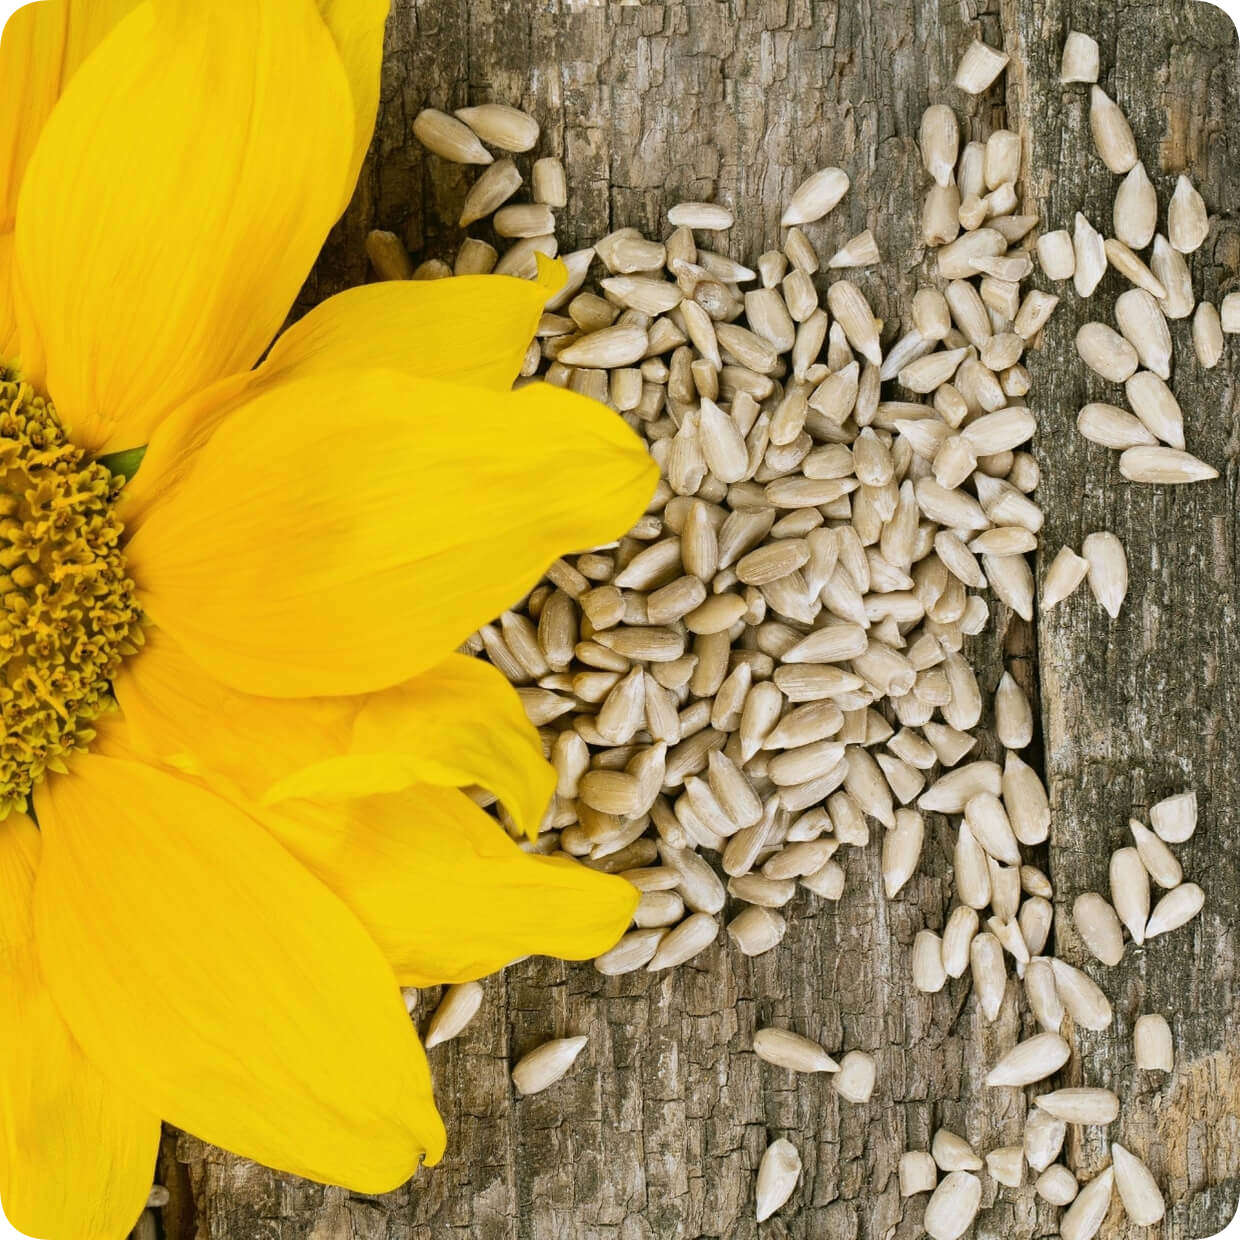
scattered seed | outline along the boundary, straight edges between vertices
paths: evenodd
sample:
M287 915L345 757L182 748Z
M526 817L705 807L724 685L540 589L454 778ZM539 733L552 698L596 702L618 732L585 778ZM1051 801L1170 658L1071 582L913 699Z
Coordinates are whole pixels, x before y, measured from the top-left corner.
M546 1042L522 1057L513 1068L511 1075L514 1084L523 1095L532 1094L548 1088L566 1074L588 1041L586 1034Z
M756 1187L756 1216L758 1222L762 1222L782 1207L792 1195L801 1173L802 1165L799 1153L789 1141L781 1138L772 1143L765 1151L759 1166Z

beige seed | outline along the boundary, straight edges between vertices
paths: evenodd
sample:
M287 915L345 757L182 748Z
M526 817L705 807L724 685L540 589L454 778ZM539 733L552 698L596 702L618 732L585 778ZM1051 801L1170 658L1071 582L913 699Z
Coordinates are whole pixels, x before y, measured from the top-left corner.
M537 255L542 254L548 257L555 257L558 247L557 239L552 235L520 239L504 253L495 266L494 273L498 275L507 275L524 279L535 279L538 270ZM554 298L546 304L548 310L556 310L560 303Z
M830 1057L819 1043L790 1031L778 1028L769 1027L758 1030L754 1035L753 1048L758 1057L771 1064L800 1073L837 1072L840 1066Z
M638 361L644 356L648 345L648 334L644 329L634 325L620 324L585 334L560 353L558 359L563 365L608 368L629 366Z
M931 787L919 800L918 805L923 811L945 813L961 813L969 800L981 793L999 794L1001 790L1001 771L996 763L988 761L977 761L958 767L941 775Z
M982 1014L988 1022L993 1022L997 1017L1001 1008L1006 988L1006 970L1002 946L997 938L988 931L975 936L970 946L970 967L975 991Z
M1167 291L1160 307L1168 319L1179 319L1187 317L1193 312L1196 303L1191 276L1184 256L1172 247L1162 235L1155 235L1150 265L1153 274ZM1224 316L1224 329L1226 330L1226 316Z
M1149 371L1139 371L1127 381L1125 387L1129 402L1139 419L1155 435L1173 448L1182 450L1184 446L1183 417L1179 404L1165 382L1157 375Z
M923 929L915 937L912 952L912 962L911 967L913 986L922 993L936 993L942 989L946 981L946 973L944 969L942 953L942 942L939 936L932 931Z
M1036 1108L1027 1111L1022 1141L1026 1160L1035 1171L1042 1172L1052 1164L1061 1151L1066 1135L1066 1123L1047 1112Z
M454 114L463 121L485 142L500 149L516 153L528 151L536 145L539 135L539 127L534 118L516 108L505 105L491 103L458 109Z
M567 204L567 191L564 167L560 160L554 157L543 157L534 162L531 173L534 200L552 207L561 208Z
M1116 1141L1111 1143L1111 1152L1115 1184L1126 1212L1134 1224L1146 1227L1151 1226L1161 1220L1165 1213L1165 1202L1155 1180L1145 1163Z
M876 1080L877 1070L873 1057L864 1052L854 1050L845 1054L839 1062L839 1070L833 1079L834 1088L840 1096L851 1102L861 1104L868 1102L873 1092Z
M1112 905L1096 892L1086 892L1077 897L1073 907L1073 919L1078 932L1089 951L1101 962L1109 966L1118 965L1123 956L1124 948L1121 924Z
M979 918L977 911L968 905L960 904L953 909L944 928L941 951L944 970L949 977L961 977L969 966L970 945L978 930Z
M1060 79L1061 83L1094 83L1098 80L1100 59L1098 43L1090 36L1077 31L1069 31L1064 46L1061 63Z
M932 392L951 378L968 351L963 348L932 353L912 361L897 373L901 386L920 394Z
M1064 280L1073 276L1075 269L1075 253L1071 234L1064 229L1041 234L1036 241L1036 250L1039 262L1048 278L1055 280Z
M1208 213L1201 196L1187 176L1182 174L1178 177L1176 188L1168 208L1168 238L1174 249L1185 254L1192 253L1202 245L1209 233Z
M421 111L413 121L413 132L418 141L434 154L453 162L471 164L491 164L494 158L485 148L471 128L462 121L435 109L428 108Z
M1158 210L1156 192L1142 163L1138 161L1127 174L1117 190L1113 207L1113 227L1116 239L1131 251L1144 249L1153 239L1157 226Z
M959 64L954 80L957 87L971 95L980 95L993 83L1009 62L1008 54L997 50L980 41L974 41L966 50Z
M1104 244L1105 252L1109 263L1136 287L1143 288L1161 301L1167 297L1167 290L1142 260L1124 243L1109 237Z
M945 280L970 278L977 273L973 263L977 258L997 257L1005 253L1007 246L1006 239L996 230L983 227L975 230L941 247L936 256L938 274Z
M1182 867L1166 844L1152 831L1136 820L1130 820L1129 824L1139 856L1151 878L1165 889L1171 889L1179 885L1183 878Z
M782 907L792 899L796 892L796 882L791 879L772 879L762 874L744 873L731 877L727 887L728 893L745 902L774 908ZM732 838L738 840L742 832ZM725 869L727 862L727 855L725 851Z
M641 929L671 926L680 921L684 915L684 901L675 891L651 891L642 894L634 916L634 925Z
M756 1217L758 1222L762 1222L782 1207L792 1195L800 1176L802 1165L799 1153L789 1141L781 1138L772 1143L765 1151L759 1166L756 1185Z
M1162 799L1150 808L1151 826L1159 838L1167 843L1181 843L1187 841L1194 833L1197 822L1197 807L1196 792L1190 791Z
M1173 1043L1171 1029L1165 1017L1156 1013L1147 1013L1138 1017L1134 1025L1133 1041L1136 1066L1141 1070L1172 1072L1174 1066Z
M731 228L734 222L733 212L721 204L698 202L683 202L675 205L668 212L668 220L672 227L712 231L726 230Z
M1156 438L1140 420L1127 411L1110 404L1096 402L1084 406L1078 414L1077 423L1078 430L1086 439L1103 446L1122 450L1131 447L1156 444Z
M714 869L703 859L689 849L663 846L660 850L663 861L679 875L678 889L688 907L698 913L713 914L721 910L726 900L726 891Z
M1091 86L1090 126L1096 150L1110 171L1117 174L1127 173L1138 161L1135 140L1128 122L1119 106L1096 84Z
M847 192L850 183L847 174L839 168L827 167L813 174L804 181L794 193L781 219L781 224L785 227L813 222L823 218L839 203Z
M1013 330L1025 342L1030 341L1049 320L1060 299L1056 296L1035 289L1029 291L1022 302L1013 323Z
M1075 591L1088 572L1089 562L1065 546L1058 553L1048 569L1043 586L1040 606L1043 611L1053 608Z
M1023 749L1031 743L1033 734L1033 715L1029 701L1023 690L1011 675L1005 671L995 691L994 708L996 732L1002 744L1008 749Z
M786 920L772 909L760 906L750 906L735 917L727 926L727 932L741 952L747 956L756 956L772 949L782 940L787 928Z
M695 912L662 938L646 967L650 971L656 971L682 964L698 954L714 942L718 933L718 924L712 916L703 912Z
M991 1177L997 1182L1009 1187L1016 1188L1022 1186L1024 1175L1024 1162L1023 1151L1020 1146L1004 1146L991 1151L985 1156L986 1168Z
M367 255L377 274L384 280L398 280L409 279L412 274L412 266L404 244L396 234L385 230L372 230L367 236L365 244Z
M1105 273L1107 265L1107 256L1103 238L1082 213L1076 212L1073 237L1074 259L1074 286L1078 295L1082 297L1090 297Z
M661 926L634 930L625 934L613 948L594 959L594 968L605 976L619 975L635 971L647 965L655 953L668 930ZM652 892L651 894L675 894L664 892Z
M827 267L831 269L856 268L873 265L882 262L882 256L871 230L867 229L848 240L827 262Z
M1065 1011L1056 989L1053 968L1049 959L1035 955L1025 967L1024 985L1027 999L1031 1011L1040 1026L1047 1032L1056 1033L1060 1031Z
M1074 1200L1079 1190L1079 1186L1076 1178L1069 1169L1061 1164L1054 1164L1043 1171L1035 1182L1035 1192L1050 1204L1057 1206L1066 1206Z
M919 141L924 167L938 185L945 186L952 180L958 152L959 128L955 114L949 106L936 104L927 108L922 116Z
M932 1192L937 1184L937 1168L931 1155L924 1151L907 1151L902 1154L898 1164L898 1179L901 1198L906 1198L922 1192Z
M1114 1121L1119 1112L1119 1100L1113 1092L1105 1088L1089 1087L1072 1087L1037 1096L1034 1101L1039 1108L1068 1123L1088 1125L1105 1125Z
M1087 574L1089 585L1095 597L1112 618L1118 617L1128 589L1128 566L1124 547L1116 535L1104 531L1087 535L1082 544L1081 552L1088 565Z
M679 286L672 282L641 276L614 276L601 280L601 287L623 305L649 315L661 315L674 308L682 302L683 294Z
M832 901L837 900L842 896L846 878L843 868L835 861L831 860L819 870L801 878L801 885L823 898Z
M1214 479L1218 477L1218 471L1185 451L1163 446L1134 446L1123 452L1120 459L1120 473L1130 481L1162 484L1181 484Z
M983 1164L969 1143L962 1137L950 1130L940 1127L933 1135L931 1150L932 1156L939 1169L946 1172L961 1170L980 1170Z
M513 1068L511 1074L514 1085L524 1095L533 1094L549 1087L565 1075L589 1040L585 1034L546 1042L522 1057Z
M512 238L527 238L545 235L554 231L554 217L550 208L544 204L524 203L502 207L495 213L493 225L497 235Z
M846 280L838 280L829 287L827 299L829 309L846 334L850 344L869 361L877 366L883 362L877 326L871 309L864 296L854 283Z
M447 987L427 1027L424 1037L424 1047L430 1049L459 1035L476 1015L484 996L483 988L474 980Z
M1085 1028L1099 1031L1109 1027L1112 1020L1112 1008L1105 995L1087 974L1057 958L1052 960L1057 989L1065 1007L1075 1023Z
M938 246L954 242L960 231L960 220L961 198L957 185L953 182L945 186L932 185L924 198L921 220L921 229L924 242L928 246Z
M453 275L476 275L489 274L495 267L498 257L496 249L488 243L476 238L466 238L458 251L453 268Z
M1154 907L1145 927L1145 936L1151 938L1178 928L1194 918L1204 905L1204 893L1198 885L1190 882L1181 884L1162 897Z
M1154 297L1144 289L1131 289L1120 295L1115 306L1116 322L1125 338L1135 347L1142 366L1164 380L1170 378L1172 350L1170 333L1166 319Z
M1150 915L1150 889L1149 876L1135 847L1126 847L1117 850L1112 854L1109 867L1112 902L1119 918L1137 944L1144 943L1145 927Z
M1008 451L1028 441L1035 432L1037 425L1036 419L1028 409L1016 405L978 416L963 429L962 434L979 458Z
M1075 1200L1061 1218L1059 1233L1062 1240L1092 1240L1110 1209L1114 1182L1114 1171L1112 1167L1107 1167L1080 1190Z
M1220 314L1221 330L1226 334L1240 334L1240 292L1233 292L1228 294L1223 298L1220 308Z
M511 159L500 159L486 169L471 188L462 207L459 224L464 227L493 213L519 189L522 183L521 174ZM539 220L546 225L539 229L538 234L553 231L554 222L549 214ZM501 233L508 236L537 235L529 233Z
M1201 366L1206 369L1214 369L1221 358L1224 345L1222 323L1217 309L1211 302L1201 301L1195 311L1192 324L1192 336L1195 352Z
M1097 322L1089 322L1081 326L1076 335L1076 349L1082 360L1100 376L1113 382L1124 382L1137 370L1139 360L1137 352L1131 343L1107 325Z
M929 1198L923 1218L923 1227L932 1240L958 1240L972 1223L978 1211L981 1194L981 1181L968 1171L951 1171L940 1183Z

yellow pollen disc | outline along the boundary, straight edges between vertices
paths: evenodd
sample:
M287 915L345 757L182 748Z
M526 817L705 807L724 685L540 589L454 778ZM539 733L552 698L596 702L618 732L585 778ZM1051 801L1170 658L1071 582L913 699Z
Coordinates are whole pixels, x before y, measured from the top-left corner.
M69 442L53 408L25 384L10 380L0 370L0 714L4 723L0 748L0 819L25 806L31 788L48 770L63 771L65 755L86 747L94 735L93 720L113 706L109 683L124 657L142 642L141 617L120 545L122 527L113 509L124 482Z

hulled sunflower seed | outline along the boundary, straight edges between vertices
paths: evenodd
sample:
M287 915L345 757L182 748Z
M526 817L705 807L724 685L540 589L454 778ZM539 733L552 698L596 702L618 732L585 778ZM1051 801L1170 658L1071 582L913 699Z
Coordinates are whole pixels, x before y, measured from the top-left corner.
M1122 453L1119 465L1121 474L1130 481L1163 484L1181 484L1211 480L1218 477L1218 471L1185 451L1161 446L1133 446Z
M484 147L472 129L461 120L435 109L426 108L415 117L412 128L414 135L420 143L433 153L452 162L471 164L491 164L494 158Z
M873 265L882 261L882 255L871 231L867 229L848 240L827 262L828 269L856 268Z
M937 1168L931 1155L924 1151L907 1151L902 1154L898 1164L898 1181L901 1198L906 1198L922 1192L931 1192L936 1188L938 1177Z
M994 82L1007 65L1010 59L1007 53L999 51L979 40L970 44L959 63L954 81L958 88L972 95L980 95Z
M718 934L718 924L711 915L697 911L663 936L646 967L651 972L679 965L695 956L715 942Z
M1224 344L1222 325L1217 308L1211 302L1203 301L1198 305L1193 317L1192 330L1192 338L1196 356L1204 369L1213 369L1221 358Z
M1106 403L1095 402L1084 406L1078 414L1077 423L1078 430L1086 439L1103 446L1122 450L1131 447L1157 444L1156 438L1140 420L1126 410Z
M1139 363L1137 351L1130 342L1109 326L1098 322L1088 322L1079 329L1076 336L1076 349L1082 360L1100 376L1113 382L1124 382L1136 371Z
M1072 1204L1060 1219L1059 1233L1062 1240L1092 1240L1110 1209L1114 1182L1114 1172L1112 1167L1107 1167L1080 1190Z
M1129 124L1121 109L1097 84L1090 86L1090 127L1097 153L1111 172L1118 174L1127 173L1136 163L1138 159L1135 141Z
M1162 312L1170 319L1179 319L1187 317L1193 312L1196 302L1189 270L1183 254L1173 248L1161 234L1156 234L1150 264L1153 275L1167 291L1161 302Z
M501 159L488 166L467 194L458 223L464 227L493 213L519 189L522 183L522 176L511 159ZM548 218L540 221L547 225L538 230L543 233L551 231L553 222ZM506 233L501 235L522 235Z
M412 278L412 266L403 242L392 232L381 230L372 230L367 236L365 244L367 255L377 274L384 280L400 280Z
M769 1027L758 1030L754 1035L753 1048L758 1057L769 1063L799 1073L838 1072L839 1066L818 1042L784 1029Z
M1118 965L1123 956L1124 946L1120 921L1113 907L1099 893L1087 892L1077 897L1073 907L1073 918L1078 932L1089 951L1101 962L1109 966Z
M448 986L428 1025L424 1038L424 1045L427 1050L454 1038L460 1034L477 1013L484 996L483 988L476 982L471 981Z
M1023 1151L1020 1146L1004 1146L991 1151L985 1156L986 1168L992 1179L1008 1187L1017 1188L1023 1184L1024 1174L1024 1162Z
M514 1085L525 1096L547 1088L565 1075L588 1042L586 1034L546 1042L522 1057L513 1068L511 1074Z
M1195 792L1191 791L1165 798L1152 806L1150 812L1151 826L1159 838L1167 843L1183 843L1193 836L1197 822L1197 800Z
M1151 938L1178 928L1194 918L1204 905L1204 892L1197 884L1189 882L1175 887L1160 899L1151 912L1145 927L1145 936Z
M1145 1163L1117 1142L1111 1142L1111 1152L1115 1186L1118 1191L1125 1210L1132 1222L1138 1226L1151 1226L1161 1220L1165 1213L1165 1202L1155 1180Z
M648 964L668 932L664 926L633 930L623 936L613 948L594 959L594 968L605 976L619 975L635 971Z
M827 167L811 175L795 191L781 219L781 224L785 227L813 222L823 218L840 202L849 189L849 177L843 170L835 167Z
M932 1240L958 1240L972 1223L979 1209L981 1193L981 1181L969 1171L960 1170L949 1173L934 1190L927 1204L922 1225Z
M970 945L970 967L975 991L982 1014L988 1022L992 1022L998 1017L1006 988L1006 967L1004 961L1002 944L988 930L975 936Z
M1103 238L1082 213L1076 212L1073 237L1074 261L1073 285L1080 297L1090 297L1105 273L1108 259Z
M918 990L924 993L936 993L942 989L946 981L942 950L942 942L939 936L932 931L922 929L915 937L912 952L911 968L913 985Z
M927 108L923 114L920 129L920 145L924 167L938 185L945 186L952 180L958 153L959 131L957 119L952 109L942 104L935 104Z
M1108 1028L1112 1020L1112 1008L1104 993L1084 972L1054 957L1052 963L1057 989L1066 1009L1076 1024L1089 1029L1099 1031Z
M1046 1032L1059 1033L1065 1012L1055 986L1053 967L1047 957L1033 956L1025 969L1024 988L1031 1012L1038 1023Z
M1022 1142L1026 1160L1035 1171L1041 1172L1047 1169L1060 1154L1066 1135L1066 1123L1047 1112L1035 1108L1027 1112Z
M1220 308L1220 314L1221 330L1226 334L1240 334L1240 292L1233 292L1228 294L1223 298Z
M1100 59L1098 43L1090 36L1079 31L1069 31L1064 46L1061 62L1060 79L1061 83L1094 83L1098 80Z
M1156 192L1142 163L1138 161L1128 172L1116 193L1113 208L1113 226L1115 238L1131 251L1141 250L1150 244L1156 231L1158 214Z
M833 1078L833 1084L836 1091L840 1096L851 1102L861 1104L869 1101L876 1083L877 1069L873 1057L864 1052L854 1050L845 1054L839 1062L839 1070Z
M1181 174L1177 180L1176 188L1168 208L1168 238L1174 249L1184 254L1192 253L1202 245L1209 233L1209 222L1207 210L1201 196L1187 176Z
M1156 1013L1147 1013L1138 1017L1134 1025L1133 1040L1136 1066L1141 1070L1171 1072L1174 1066L1173 1045L1171 1030L1166 1018Z
M1125 847L1115 851L1110 858L1110 882L1113 905L1119 918L1137 944L1144 943L1146 925L1150 912L1150 891L1149 876L1135 847Z
M800 1155L791 1142L781 1138L772 1143L764 1153L759 1166L755 1191L756 1217L758 1222L762 1222L782 1207L792 1195L801 1173L802 1165Z
M1108 1125L1117 1118L1119 1111L1119 1098L1109 1089L1093 1087L1071 1087L1036 1096L1035 1101L1038 1108L1067 1123L1086 1125Z
M1122 543L1114 534L1104 531L1090 534L1083 540L1081 552L1088 564L1087 574L1089 585L1095 597L1112 618L1117 618L1128 590L1128 568L1126 555Z
M1049 610L1073 593L1087 574L1089 565L1087 560L1079 556L1067 547L1062 547L1047 571L1040 602L1041 610Z
M1129 402L1137 416L1152 433L1173 448L1182 450L1184 446L1183 419L1179 404L1166 384L1158 375L1148 371L1139 371L1126 382L1125 387Z
M1183 878L1182 867L1166 844L1151 830L1135 820L1130 820L1129 825L1140 858L1151 878L1166 890L1179 886Z
M1048 278L1055 280L1064 280L1073 276L1075 269L1075 250L1071 234L1065 230L1059 230L1039 235L1036 244L1036 250L1040 264Z
M1069 1169L1061 1164L1054 1164L1042 1172L1034 1183L1035 1191L1047 1202L1056 1206L1066 1206L1074 1200L1079 1190L1079 1186L1076 1178Z

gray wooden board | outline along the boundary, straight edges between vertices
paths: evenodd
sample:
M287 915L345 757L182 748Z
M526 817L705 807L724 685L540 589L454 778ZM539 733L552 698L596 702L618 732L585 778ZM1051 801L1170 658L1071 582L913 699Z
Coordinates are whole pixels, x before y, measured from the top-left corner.
M985 1067L1029 1027L1013 980L998 1023L982 1024L963 980L931 998L911 989L908 949L918 928L941 929L949 897L951 832L933 821L920 873L893 902L882 899L876 845L844 854L849 885L838 906L799 896L782 946L753 961L720 944L671 974L603 979L589 967L529 960L486 982L486 1004L465 1035L431 1054L451 1145L442 1164L387 1198L364 1198L282 1177L181 1137L165 1148L165 1176L181 1186L165 1219L176 1240L370 1240L441 1237L559 1240L775 1236L870 1240L918 1236L925 1198L899 1199L896 1160L946 1124L985 1150L1019 1140L1025 1094L982 1087ZM1200 292L1217 301L1240 273L1240 75L1235 28L1212 6L1180 0L1133 3L1001 0L998 8L917 0L707 0L644 5L513 0L397 0L389 28L379 129L357 193L303 295L302 308L367 276L362 240L372 226L397 230L418 258L452 254L461 235L454 222L474 172L427 156L409 134L417 110L493 99L525 106L544 124L538 153L563 155L571 191L558 231L565 250L625 224L660 233L665 210L681 198L722 199L737 208L727 252L750 261L777 240L780 209L804 174L829 163L848 169L854 189L827 221L806 229L823 254L870 226L886 260L857 277L893 339L926 266L917 233L924 177L914 139L926 104L950 102L973 137L1005 124L1025 134L1029 195L1049 227L1068 226L1080 207L1106 232L1115 180L1091 152L1085 88L1058 85L1058 56L1068 28L1090 31L1102 45L1103 83L1124 105L1163 202L1180 170L1190 169L1217 220L1192 265ZM1175 325L1176 391L1185 411L1190 449L1224 470L1220 482L1179 489L1125 484L1113 454L1078 437L1073 417L1083 402L1123 395L1085 371L1072 347L1079 323L1108 317L1122 284L1113 272L1084 306L1070 290L1031 361L1046 523L1038 580L1055 551L1097 529L1113 529L1127 546L1133 584L1123 615L1112 624L1084 589L1031 627L996 605L994 626L968 649L987 692L1007 663L1040 702L1040 739L1055 815L1046 864L1057 887L1060 955L1083 958L1066 913L1081 889L1106 889L1107 856L1154 799L1187 786L1200 791L1203 824L1181 857L1208 895L1205 914L1191 926L1129 954L1101 979L1116 1004L1116 1027L1103 1036L1079 1032L1067 1079L1113 1085L1125 1102L1114 1136L1145 1155L1168 1194L1167 1236L1212 1236L1233 1216L1240 1193L1240 1061L1234 1028L1240 862L1230 836L1240 803L1237 625L1237 341L1211 374L1194 361L1186 322ZM752 1032L773 1022L878 1058L878 1087L869 1105L841 1103L826 1077L794 1077L753 1057ZM577 1070L547 1093L519 1100L507 1079L512 1059L550 1035L591 1033ZM1055 1234L1057 1210L987 1179L975 1235L1015 1240ZM804 1157L804 1177L786 1208L760 1229L753 1221L753 1173L767 1142L787 1135ZM1170 1080L1133 1071L1130 1026L1142 1010L1166 1013L1176 1034L1177 1068ZM978 101L950 85L963 47L977 34L1014 55L1005 79ZM1092 1168L1102 1148L1090 1129L1073 1153ZM1104 1234L1128 1231L1116 1208Z

